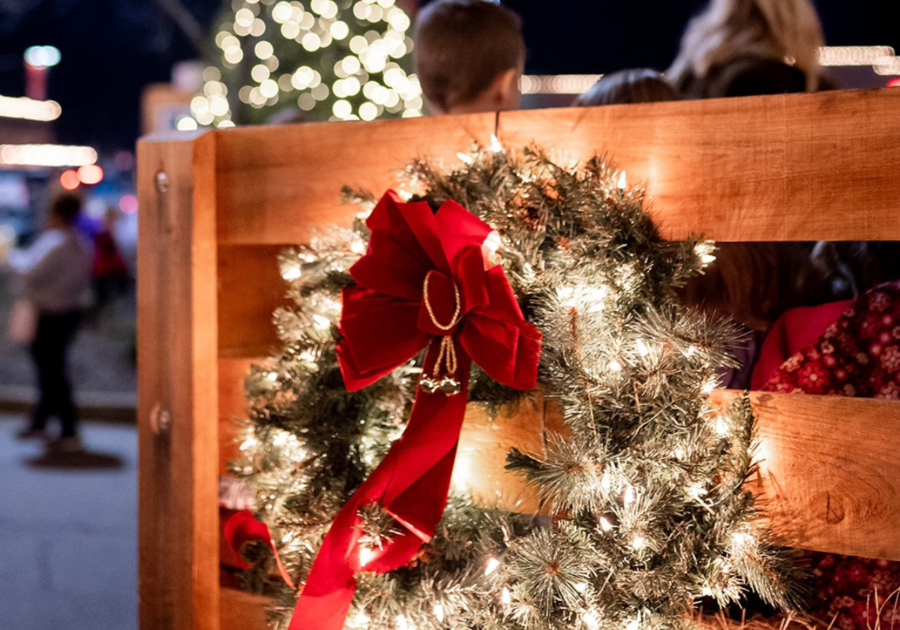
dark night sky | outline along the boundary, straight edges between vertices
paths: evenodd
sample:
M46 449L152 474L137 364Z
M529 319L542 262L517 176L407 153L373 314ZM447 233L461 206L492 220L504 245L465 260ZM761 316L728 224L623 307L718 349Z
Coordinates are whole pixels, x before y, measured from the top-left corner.
M24 91L20 57L25 47L35 44L54 44L62 50L63 61L54 71L49 96L61 102L64 112L57 125L61 142L90 143L103 148L131 146L138 133L138 98L143 84L168 80L172 63L195 56L192 47L176 27L156 7L155 0L0 0L0 94L17 95ZM534 73L603 73L627 67L665 68L674 56L684 23L703 5L703 0L584 0L580 1L506 0L507 5L522 13L529 52L528 71ZM891 45L900 50L900 23L893 18L895 0L817 0L828 43L832 45ZM218 0L183 0L200 22L209 25L222 1Z

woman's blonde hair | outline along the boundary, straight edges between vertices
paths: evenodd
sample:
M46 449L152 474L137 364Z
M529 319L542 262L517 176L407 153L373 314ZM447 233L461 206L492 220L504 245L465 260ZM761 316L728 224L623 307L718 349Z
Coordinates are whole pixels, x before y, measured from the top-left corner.
M712 0L706 10L691 20L682 38L679 54L666 74L674 85L682 85L686 77L692 74L702 79L713 66L724 64L734 59L751 55L788 63L805 73L807 80L806 91L815 91L818 87L819 49L824 43L822 28L816 11L810 0Z

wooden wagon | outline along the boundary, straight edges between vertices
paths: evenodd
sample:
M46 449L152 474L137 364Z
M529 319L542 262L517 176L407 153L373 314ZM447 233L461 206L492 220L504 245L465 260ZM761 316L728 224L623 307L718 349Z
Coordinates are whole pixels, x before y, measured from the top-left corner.
M495 132L509 148L536 142L582 159L606 150L633 180L645 181L665 236L674 240L696 232L718 241L900 240L897 175L900 164L900 90L891 89L579 109L529 111L382 122L244 128L149 137L138 144L140 217L138 315L140 462L139 500L140 622L142 630L206 630L263 628L262 599L220 586L218 479L235 447L231 419L244 413L243 377L250 363L277 346L270 314L285 299L275 256L283 246L305 242L318 227L349 222L357 210L339 204L340 186L352 183L378 192L391 186L395 172L415 155L453 160L475 142L485 144ZM900 402L755 393L752 400L760 419L763 465L757 488L770 506L771 524L791 546L900 561L900 469L893 458L900 429ZM540 402L531 409L490 421L478 407L469 406L457 467L479 483L471 489L489 498L499 489L522 510L537 509L536 499L503 465L498 454L513 446L539 452L545 430L560 423Z

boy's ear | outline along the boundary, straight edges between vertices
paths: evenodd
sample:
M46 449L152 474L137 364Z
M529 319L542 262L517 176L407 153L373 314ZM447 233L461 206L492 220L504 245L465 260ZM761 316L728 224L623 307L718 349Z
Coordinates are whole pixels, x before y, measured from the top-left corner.
M501 108L511 100L513 96L518 94L518 87L517 83L519 74L518 69L511 68L497 75L493 81L489 90L494 104Z

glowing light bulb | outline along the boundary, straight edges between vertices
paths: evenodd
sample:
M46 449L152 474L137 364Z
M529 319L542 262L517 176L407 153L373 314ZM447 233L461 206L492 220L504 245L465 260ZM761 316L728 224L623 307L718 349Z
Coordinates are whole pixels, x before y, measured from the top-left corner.
M508 587L504 586L501 592L501 600L504 605L508 605L512 603L511 593Z
M331 324L330 320L318 314L314 314L312 317L314 324L316 328L322 330L326 330L330 328Z
M599 520L599 524L604 532L608 532L613 529L613 525L605 516L601 516Z
M732 535L732 539L735 545L740 546L747 546L753 542L753 537L749 533L739 532Z
M621 171L618 178L617 183L617 187L620 191L624 191L627 187L627 177L625 171Z
M557 295L563 306L571 307L575 307L575 298L574 300L575 291L573 287L567 286L562 286L557 289Z
M600 625L600 621L599 617L596 612L592 611L587 611L582 617L582 621L585 626L588 630L598 630Z
M707 380L701 388L701 392L704 394L709 394L713 392L718 384L716 378L712 378Z
M301 361L312 362L316 361L316 356L311 350L305 350L299 354L298 357Z
M715 244L711 241L705 241L697 244L694 249L695 255L697 255L704 266L710 264L716 260L716 256L712 253L715 249Z
M253 449L259 446L259 441L254 435L249 435L240 445L239 449L243 452Z
M637 339L636 343L636 347L638 352L641 357L645 357L649 355L649 350L645 342L641 339Z
M715 426L715 430L717 434L721 437L726 437L730 432L730 427L725 417L719 416L716 420Z
M495 153L499 153L503 151L504 147L495 134L491 134L491 141L489 146L489 150Z
M444 621L444 609L441 603L436 603L433 609L434 614L439 623Z
M628 485L625 489L623 497L623 501L625 505L629 505L635 501L635 494L634 490L632 486Z
M364 253L366 249L366 244L362 239L356 238L351 241L350 249L353 253L360 254Z
M495 571L500 565L500 561L494 557L488 558L487 564L485 570L485 575L489 575Z
M368 547L361 547L359 553L360 568L363 568L377 556L376 552L372 549Z
M601 488L605 491L609 491L611 487L612 481L611 477L610 477L609 473L604 473L601 478L600 485L601 483Z
M619 373L617 372L622 372L623 368L622 364L618 360L612 359L608 364L608 369L612 372Z
M631 542L631 546L634 550L639 551L645 548L647 543L647 539L643 536L638 534L633 537Z
M464 164L471 165L474 163L474 159L469 155L465 153L459 152L458 151L457 156Z
M278 373L276 372L269 372L266 376L267 380L271 382L276 382L278 378Z

